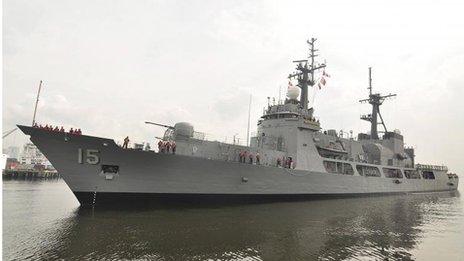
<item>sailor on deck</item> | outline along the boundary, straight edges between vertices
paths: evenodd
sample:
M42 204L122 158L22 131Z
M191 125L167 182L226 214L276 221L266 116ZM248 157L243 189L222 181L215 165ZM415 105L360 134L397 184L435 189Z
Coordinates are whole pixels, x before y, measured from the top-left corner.
M129 141L130 141L128 136L126 136L126 139L125 137L124 142L122 148L127 149L128 147L128 145Z
M172 154L175 154L176 150L176 145L175 141L172 141L171 144L172 150Z

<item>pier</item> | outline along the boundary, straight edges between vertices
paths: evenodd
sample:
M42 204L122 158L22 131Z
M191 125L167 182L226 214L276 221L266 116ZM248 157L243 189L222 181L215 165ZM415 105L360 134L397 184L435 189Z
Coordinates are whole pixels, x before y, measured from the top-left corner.
M14 169L5 169L2 174L2 178L5 179L54 179L58 179L60 178L60 174L56 171L40 171L32 169L24 169L18 170Z

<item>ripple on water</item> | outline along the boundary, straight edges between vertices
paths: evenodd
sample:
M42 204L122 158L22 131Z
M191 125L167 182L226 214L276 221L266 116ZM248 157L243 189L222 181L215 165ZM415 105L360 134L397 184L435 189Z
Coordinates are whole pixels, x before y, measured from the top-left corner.
M382 260L430 260L435 259L452 260L464 255L460 242L464 242L464 208L459 194L441 193L364 198L326 200L234 206L156 209L105 209L85 210L79 208L72 194L63 182L13 182L5 181L3 194L4 220L4 234L3 256L5 260L21 259L35 260L54 259L92 260L144 259L151 260Z

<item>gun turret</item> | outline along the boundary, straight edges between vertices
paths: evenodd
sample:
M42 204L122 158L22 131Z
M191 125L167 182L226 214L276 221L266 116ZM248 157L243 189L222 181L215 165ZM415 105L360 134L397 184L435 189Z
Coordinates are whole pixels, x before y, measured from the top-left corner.
M149 124L150 124L158 126L167 128L171 129L175 129L174 128L173 126L161 124L147 121L144 123Z

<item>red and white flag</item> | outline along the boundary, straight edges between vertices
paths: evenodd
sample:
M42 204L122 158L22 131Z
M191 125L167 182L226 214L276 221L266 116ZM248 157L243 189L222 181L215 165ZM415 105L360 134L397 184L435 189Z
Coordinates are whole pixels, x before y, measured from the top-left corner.
M318 86L319 90L323 87L325 87L327 83L327 82L326 78L330 78L331 76L324 70L320 79L319 78Z

